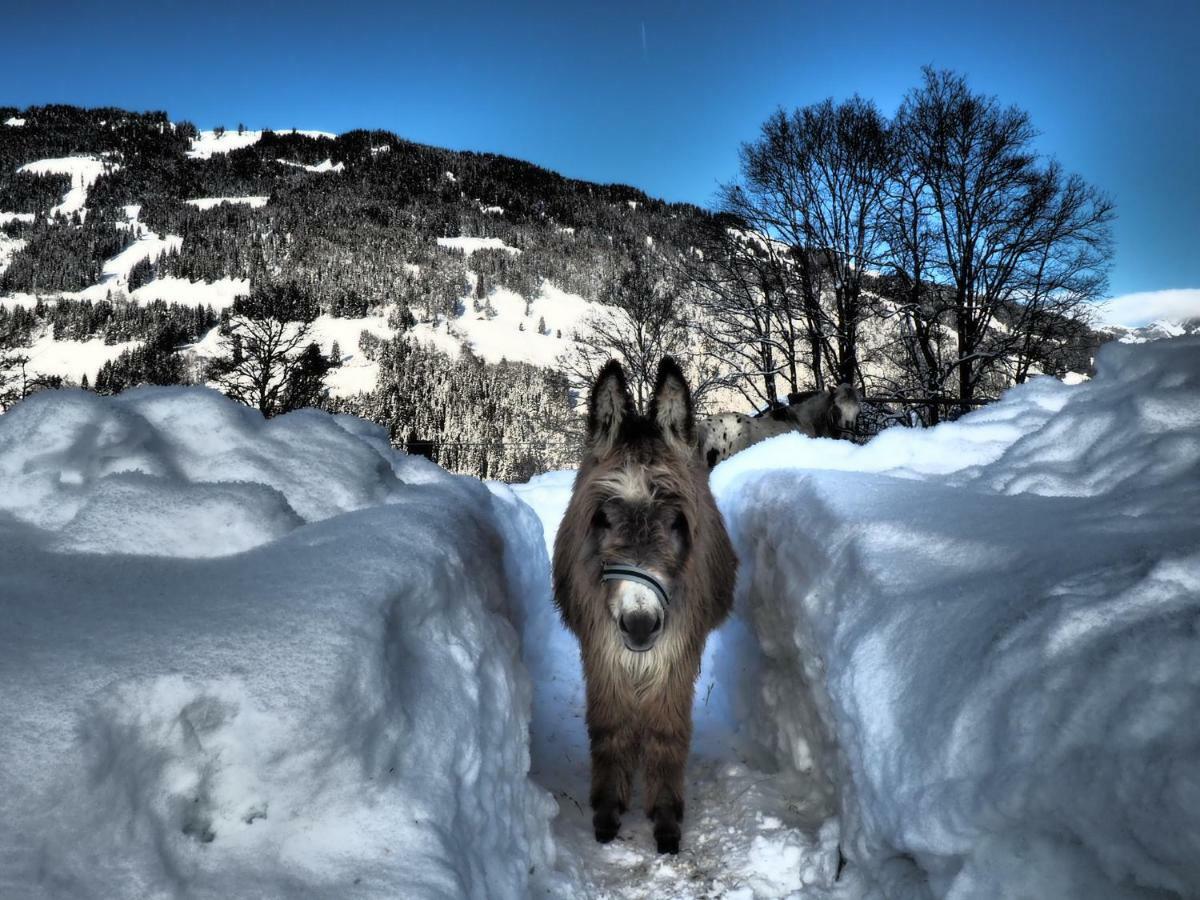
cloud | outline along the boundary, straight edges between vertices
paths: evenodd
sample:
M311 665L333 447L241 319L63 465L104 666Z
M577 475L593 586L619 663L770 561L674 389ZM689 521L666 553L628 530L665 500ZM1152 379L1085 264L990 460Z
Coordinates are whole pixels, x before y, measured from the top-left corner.
M1096 315L1103 323L1133 327L1137 327L1159 320L1179 322L1190 319L1200 318L1200 288L1187 289L1174 289L1133 293L1112 298L1097 306Z

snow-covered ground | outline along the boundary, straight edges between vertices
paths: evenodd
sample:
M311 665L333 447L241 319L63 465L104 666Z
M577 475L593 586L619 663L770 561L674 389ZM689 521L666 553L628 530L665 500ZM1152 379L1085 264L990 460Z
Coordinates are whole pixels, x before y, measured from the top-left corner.
M229 197L210 197L189 199L184 202L201 210L208 210L222 204L239 205L244 205L254 208L262 208L269 200L269 196L231 196Z
M99 177L105 173L119 170L121 166L110 161L103 160L95 156L88 155L39 160L21 166L17 171L37 175L68 175L71 180L70 188L61 202L50 210L50 214L66 216L76 213L86 214L85 206L89 189Z
M344 162L333 163L331 159L327 159L315 165L310 165L288 160L277 159L276 162L296 168L315 173L338 173L343 171L345 167Z
M0 832L0 896L482 896L912 898L1154 898L1200 894L1200 463L1200 337L1144 344L1104 346L1094 379L1074 386L1043 378L1010 391L1000 403L930 430L891 429L864 446L788 435L757 445L714 469L713 484L741 558L736 615L711 641L700 675L682 854L658 858L646 821L630 812L614 844L595 844L586 803L588 764L577 650L550 603L548 549L574 475L554 472L524 485L482 485L389 450L379 428L306 410L269 421L205 389L140 389L112 399L73 391L41 393L0 418L0 760L0 821L22 824Z
M1101 350L1096 379L1073 387L1045 378L1009 392L1002 403L931 430L893 429L864 446L787 435L759 445L718 466L712 480L742 561L736 616L710 646L699 684L684 850L678 860L655 859L647 827L639 821L611 848L591 843L578 669L567 660L571 640L544 622L548 639L563 643L548 659L525 652L535 681L533 776L561 799L555 834L562 860L574 861L575 884L593 895L922 898L1144 898L1200 895L1200 811L1200 517L1200 338L1185 338L1137 348L1112 345ZM565 507L571 473L556 473L515 488L552 529ZM839 842L846 869L835 875Z
M529 298L503 287L492 289L485 302L474 299L474 273L470 273L472 288L460 301L459 313L451 318L439 317L433 322L419 322L410 332L414 338L452 356L457 356L464 345L485 361L495 363L505 360L556 369L564 357L569 357L577 346L575 338L591 318L605 314L606 307L559 288L547 279L542 282L536 295ZM456 238L438 240L443 247L446 241L468 242L498 239ZM460 248L468 255L479 247L467 242Z
M589 747L584 722L584 693L576 641L560 624L549 593L549 558L540 556L528 563L540 569L540 591L526 595L523 617L524 658L534 681L531 777L559 802L554 827L558 863L552 892L558 896L641 898L719 898L788 897L807 885L815 890L833 885L837 874L837 822L831 815L830 803L809 774L762 767L735 727L738 680L724 677L714 667L722 639L711 640L703 664L694 707L695 733L688 775L683 847L679 856L657 856L651 827L636 799L615 841L604 846L595 842L589 806ZM552 472L510 489L541 519L548 555L570 494L575 472ZM740 635L744 626L736 622L725 628L725 634Z
M468 257L473 253L480 250L500 249L517 255L521 251L508 245L501 238L491 237L439 237L436 242L439 246L462 252Z
M505 288L494 289L486 299L492 311L477 311L471 298L463 298L460 314L452 319L420 324L411 332L417 339L427 342L452 355L456 355L464 342L477 355L488 362L519 361L545 367L554 367L559 359L575 347L574 336L586 318L605 308L578 295L559 289L547 280L531 300Z
M1097 377L1076 387L1043 378L1009 392L1001 403L930 431L892 430L861 447L784 437L756 446L716 468L712 479L743 561L738 606L755 639L725 651L738 666L757 655L759 673L747 687L739 717L781 769L818 774L839 790L848 876L878 897L1034 897L1079 898L1196 896L1200 890L1200 640L1200 338L1184 338L1140 347L1107 345L1099 352Z
M213 130L200 131L197 138L192 139L190 148L186 155L191 158L206 159L216 154L221 154L253 145L261 139L263 130L244 130L241 134L235 129L225 131L219 135ZM322 131L301 130L297 131L279 131L280 134L293 133L315 138L335 138L334 134Z
M0 273L1 275L11 262L13 258L18 252L25 247L27 242L23 239L10 237L0 232Z
M248 295L250 291L249 279L224 278L211 282L195 281L173 276L163 276L149 282L130 293L131 299L144 302L157 300L188 305L210 305L218 312L233 305L237 297Z
M321 315L312 324L313 336L325 354L330 354L336 341L340 350L341 366L328 374L327 383L333 396L349 396L359 393L368 393L375 388L379 370L378 363L367 359L359 348L360 335L365 331L385 339L393 337L393 330L388 327L386 312L379 315L352 319Z
M391 451L381 430L361 422L305 411L270 421L205 389L140 389L112 399L76 391L42 393L0 418L0 755L0 897L341 897L523 897L552 858L547 822L554 805L527 777L530 685L509 620L516 597L531 589L519 557L540 547L540 534L514 528L512 505L493 502L484 486Z
M70 340L55 340L51 330L47 329L44 333L37 337L25 352L29 358L28 370L32 373L42 374L53 373L78 384L85 374L93 383L99 370L105 363L116 359L123 351L139 346L141 341L120 342L107 345L101 337L92 338L86 341Z

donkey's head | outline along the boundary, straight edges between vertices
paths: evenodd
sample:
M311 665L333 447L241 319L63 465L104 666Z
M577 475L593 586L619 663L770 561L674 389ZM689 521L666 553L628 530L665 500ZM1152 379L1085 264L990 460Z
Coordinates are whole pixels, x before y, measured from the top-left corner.
M586 565L601 583L608 611L627 649L638 653L651 650L667 628L673 602L684 602L676 594L692 548L698 516L698 502L691 468L695 451L693 411L689 388L678 365L669 357L662 359L650 405L644 415L637 411L620 364L613 360L604 366L593 385L589 407L587 445L580 486L585 492L581 513L590 517L585 545Z
M835 436L849 437L853 433L860 410L860 401L858 393L855 387L848 383L843 383L829 389L830 403L827 415L829 423Z

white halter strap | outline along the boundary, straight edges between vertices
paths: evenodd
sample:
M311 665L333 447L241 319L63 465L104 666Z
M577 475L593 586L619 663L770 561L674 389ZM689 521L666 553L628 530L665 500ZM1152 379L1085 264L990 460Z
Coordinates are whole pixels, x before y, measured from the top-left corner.
M604 564L602 571L602 582L615 581L627 581L643 585L653 591L657 595L665 610L670 604L670 598L664 586L653 574L646 570L630 564Z

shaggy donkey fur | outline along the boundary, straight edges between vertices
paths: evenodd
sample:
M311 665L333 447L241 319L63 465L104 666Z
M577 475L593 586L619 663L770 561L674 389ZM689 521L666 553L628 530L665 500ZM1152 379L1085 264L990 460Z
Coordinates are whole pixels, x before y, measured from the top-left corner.
M660 366L653 398L644 417L636 410L620 365L612 360L601 370L591 392L587 443L566 514L557 534L554 553L554 597L565 624L579 639L587 692L587 725L591 747L593 824L598 842L612 841L631 800L634 773L640 764L644 777L644 799L660 853L678 853L684 804L684 773L691 737L693 692L707 635L725 619L732 605L737 559L708 486L707 472L697 455L690 391L678 366L667 357ZM636 580L601 580L606 567L619 564L647 571L662 589L661 593Z
M811 437L844 437L852 433L860 410L860 400L857 390L849 383L826 389L789 394L789 404L752 416L730 412L712 415L701 425L699 443L701 455L709 468L759 441L792 431L798 431Z

